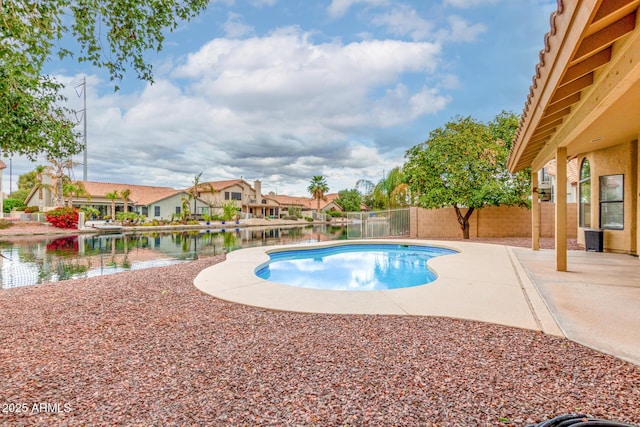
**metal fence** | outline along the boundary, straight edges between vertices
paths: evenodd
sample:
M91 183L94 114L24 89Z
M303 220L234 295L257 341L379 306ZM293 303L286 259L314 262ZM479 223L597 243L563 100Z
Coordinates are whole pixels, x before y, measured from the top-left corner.
M347 218L350 220L347 226L347 239L377 238L407 236L410 234L410 208L399 209L371 212L352 212L347 214Z

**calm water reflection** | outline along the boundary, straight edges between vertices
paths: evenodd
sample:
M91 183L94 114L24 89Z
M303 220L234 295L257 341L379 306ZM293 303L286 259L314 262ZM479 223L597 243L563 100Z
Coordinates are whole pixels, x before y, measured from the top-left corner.
M0 273L2 281L1 288L7 288L32 285L41 283L111 274L124 271L169 265L198 258L203 255L214 255L246 247L272 245L342 239L346 237L346 230L342 227L322 226L267 228L241 228L224 232L212 232L208 230L199 230L165 233L116 234L96 235L79 235L60 237L50 237L22 242L0 240Z

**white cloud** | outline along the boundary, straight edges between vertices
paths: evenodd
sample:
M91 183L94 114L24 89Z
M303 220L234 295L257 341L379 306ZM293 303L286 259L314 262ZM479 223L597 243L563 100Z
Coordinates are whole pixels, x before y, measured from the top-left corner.
M431 34L434 26L432 22L426 20L417 14L414 9L406 5L401 5L388 12L375 16L372 20L372 24L386 27L388 33L401 36L409 36L414 40L418 41L427 39Z
M351 7L357 4L363 4L373 6L377 6L386 5L389 3L388 0L333 0L327 9L329 15L333 17L340 17L344 15Z
M358 178L378 180L382 171L401 164L405 150L417 141L394 141L393 146L376 141L378 130L392 129L443 109L449 99L432 87L423 86L424 80L415 87L398 83L405 74L435 76L441 59L441 46L435 43L375 39L350 43L333 42L313 43L312 35L294 27L279 29L266 36L243 39L214 39L186 57L183 62L138 93L126 95L115 93L96 98L96 90L89 91L89 180L186 187L201 170L206 181L243 177L248 180L262 179L266 190L302 196L311 175L326 175L332 191L353 187ZM92 79L91 87L102 83Z
M255 7L274 6L277 2L277 0L251 0L251 4Z
M242 16L233 12L229 12L227 17L227 21L223 25L223 29L227 37L233 38L237 38L245 36L253 32L253 27L247 25L242 22Z
M478 35L486 31L486 26L482 24L470 24L462 18L453 14L447 18L450 28L441 32L440 37L444 40L459 42L470 42L475 41Z
M466 9L483 5L489 5L494 4L499 2L501 0L445 0L444 3L445 5L449 5L454 7Z

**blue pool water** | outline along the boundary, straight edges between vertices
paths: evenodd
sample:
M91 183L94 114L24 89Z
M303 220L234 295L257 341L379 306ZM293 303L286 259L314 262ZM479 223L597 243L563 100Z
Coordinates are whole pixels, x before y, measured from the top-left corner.
M287 285L308 288L332 290L379 290L405 288L426 284L435 280L436 274L426 265L429 259L439 256L458 253L449 249L426 246L390 244L349 244L322 248L284 251L270 254L270 262L256 271L256 275L263 279Z

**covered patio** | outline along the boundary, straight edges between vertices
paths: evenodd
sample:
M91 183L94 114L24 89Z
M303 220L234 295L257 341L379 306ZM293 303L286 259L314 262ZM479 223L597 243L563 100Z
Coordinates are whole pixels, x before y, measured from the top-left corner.
M568 1L558 0L558 8L551 17L551 27L544 45L508 163L509 169L513 172L530 167L532 172L532 249L539 250L540 206L538 200L538 171L555 158L557 165L557 185L555 189L555 263L557 271L567 271L567 161L577 158L579 167L578 218L578 242L585 244L585 234L595 229L602 240L603 251L637 255L640 242L638 231L640 223L638 189L640 185L638 142L640 131L640 31L638 23L639 0L588 0Z

